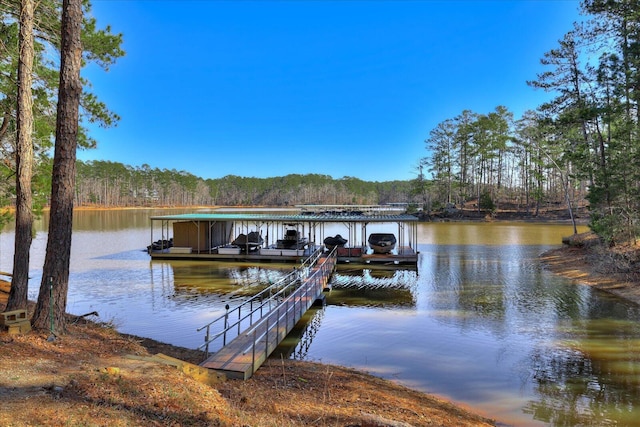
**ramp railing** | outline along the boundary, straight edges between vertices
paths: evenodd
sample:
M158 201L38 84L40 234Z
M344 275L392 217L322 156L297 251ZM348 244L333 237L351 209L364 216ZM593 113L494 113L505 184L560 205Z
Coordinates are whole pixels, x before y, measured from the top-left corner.
M241 334L243 330L249 329L269 313L297 289L303 282L323 254L321 247L290 273L252 297L233 308L226 304L225 313L207 324L197 329L198 333L206 329L204 343L197 349L204 349L206 358L208 358L211 344L221 340L222 347ZM220 329L212 336L210 332Z
M283 297L278 305L271 310L273 311L242 334L251 338L251 344L244 349L243 354L252 353L252 374L280 343L293 328L322 292L330 275L331 275L335 266L337 252L334 248L321 264L316 264L316 268L302 281L301 285L291 293Z

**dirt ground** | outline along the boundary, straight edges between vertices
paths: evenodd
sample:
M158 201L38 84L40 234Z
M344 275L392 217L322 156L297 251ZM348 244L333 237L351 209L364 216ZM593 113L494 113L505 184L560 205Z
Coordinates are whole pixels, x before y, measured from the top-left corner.
M616 295L640 305L640 247L636 244L621 245L615 248L606 248L601 245L596 236L589 232L566 239L566 244L559 248L551 250L543 254L540 259L547 269L557 274L570 278L579 282Z

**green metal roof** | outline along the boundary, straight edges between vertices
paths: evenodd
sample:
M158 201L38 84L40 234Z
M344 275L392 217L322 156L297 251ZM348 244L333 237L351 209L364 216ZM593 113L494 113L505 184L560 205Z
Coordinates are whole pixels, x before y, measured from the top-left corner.
M360 223L383 222L409 222L418 221L417 217L408 214L370 215L317 213L311 214L261 214L239 213L192 213L185 214L158 216L151 216L150 220L187 221L246 221L296 223L311 222L351 222Z

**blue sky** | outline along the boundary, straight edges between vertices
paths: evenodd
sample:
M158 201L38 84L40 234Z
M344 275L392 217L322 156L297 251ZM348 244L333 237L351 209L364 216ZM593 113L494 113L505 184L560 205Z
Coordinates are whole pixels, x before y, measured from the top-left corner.
M93 14L100 26L111 25L113 31L123 33L125 55L106 73L90 66L83 74L93 83L93 91L122 118L116 128L91 130L99 148L78 153L79 160L107 160L129 164L187 171L207 179L230 175L262 177L315 173L374 181L414 179L419 159L427 154L424 141L439 122L454 117L466 109L485 114L504 104L518 119L524 111L538 107L549 95L526 86L542 69L538 62L580 18L578 0L360 1L273 1L93 0Z

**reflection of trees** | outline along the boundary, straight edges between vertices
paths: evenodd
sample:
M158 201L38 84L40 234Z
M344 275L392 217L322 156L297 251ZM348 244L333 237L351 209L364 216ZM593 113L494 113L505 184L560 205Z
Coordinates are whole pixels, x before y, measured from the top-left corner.
M86 211L78 210L73 212L73 227L74 231L112 231L138 229L149 230L149 217L153 215L169 215L177 213L184 213L184 210L174 210L170 209L164 210L143 209L137 210L119 210L90 210ZM140 249L145 248L151 241L140 241ZM44 216L44 224L48 225L48 217ZM162 237L158 235L156 239Z
M497 335L514 332L541 344L536 346L524 364L533 374L524 378L523 388L532 383L534 397L522 410L535 419L556 426L597 425L640 426L640 356L638 352L640 341L639 309L595 292L590 287L566 285L559 279L555 280L536 266L527 266L525 257L517 263L510 263L508 250L504 248L468 247L464 249L441 247L431 263L433 296L430 301L431 309L448 314L437 318L443 323L456 323L462 328L487 328ZM557 336L571 344L564 348L551 340Z
M156 209L151 208L147 209L125 210L120 209L108 210L74 210L73 215L73 231L105 232L112 231L120 231L143 230L148 231L150 228L149 217L155 215L164 215L181 214L185 213L185 209ZM35 219L34 225L35 231L47 231L49 224L49 216L46 210L42 215ZM148 233L146 233L143 240L139 241L139 249L144 249L151 241ZM154 236L155 240L161 237L159 229L154 231ZM14 229L13 224L8 224L4 230L9 231ZM171 236L165 236L166 239Z
M290 272L290 270L284 271L255 266L251 267L242 267L229 269L228 277L233 280L234 284L244 289L255 290L261 290L277 282Z
M534 419L546 422L556 426L596 425L600 426L615 425L637 425L639 417L637 404L640 400L640 391L638 387L637 361L635 367L636 373L630 376L631 381L625 380L626 376L618 374L613 365L603 360L591 360L579 351L568 350L545 353L540 351L532 355L534 374L533 378L539 400L529 402L522 411L532 415ZM624 424L625 418L630 423Z
M506 260L502 259L499 253L494 253L494 248L482 246L443 246L438 249L437 255L432 261L432 294L429 305L437 312L448 313L456 313L456 316L445 315L437 318L441 322L456 323L462 328L488 328L501 335L508 326L505 321L509 307L514 302L508 300L509 286L517 286L517 270L511 277L503 264Z
M526 263L526 256L520 253L513 263L511 253L516 248L508 246L485 247L487 246L444 247L438 249L438 254L432 261L432 285L433 291L430 303L435 310L459 312L459 316L447 316L440 319L445 322L458 322L463 327L478 328L479 323L499 334L509 330L535 330L539 333L555 329L559 318L576 318L587 315L592 296L590 289L577 286L564 286L553 280L533 261L531 269Z
M227 264L196 261L172 261L153 264L160 267L160 279L163 288L170 289L172 293L170 297L177 300L186 301L200 300L207 298L217 301L223 301L250 296L254 295L276 282L289 273L291 266L285 269L273 268L265 268L260 266ZM157 281L152 276L152 282Z
M571 342L571 348L547 351L539 350L532 355L533 378L539 400L529 402L524 409L525 413L531 414L534 418L557 426L592 425L604 426L608 425L625 426L638 425L640 418L640 409L637 405L640 400L640 357L637 353L638 338L640 334L637 323L629 321L601 320L596 319L591 321L577 321L573 326L581 336ZM603 308L599 307L595 311L599 311Z

